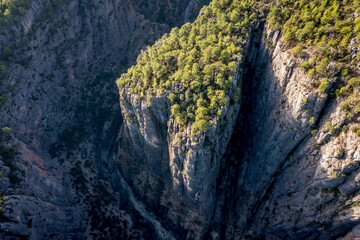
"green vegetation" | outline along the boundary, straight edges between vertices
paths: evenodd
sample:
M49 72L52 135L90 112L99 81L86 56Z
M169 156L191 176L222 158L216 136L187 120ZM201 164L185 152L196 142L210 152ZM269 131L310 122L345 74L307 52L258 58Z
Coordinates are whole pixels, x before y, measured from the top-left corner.
M329 83L327 80L328 79L323 79L320 84L318 88L318 91L321 93L325 92L329 87L330 84Z
M32 1L30 0L4 0L0 2L0 26L1 28L8 27L12 25L16 24L20 21L21 21L24 16L29 8ZM66 0L47 0L45 4L45 9L41 12L39 17L43 19L49 16L53 16L60 4L64 2Z
M356 69L360 58L360 50L357 56L352 53L353 49L357 47L360 48L359 42L360 36L360 18L356 18L360 11L360 0L304 0L300 1L290 0L271 1L268 17L269 24L272 29L281 29L283 34L283 38L286 48L291 49L292 53L295 57L308 58L299 65L300 69L307 73L314 81L313 86L318 88L319 92L325 92L330 86L330 81L336 83L332 85L333 90L340 99L342 108L350 113L359 114L359 108L355 107L360 103L359 82L359 76ZM329 79L325 81L318 82L322 78Z
M238 79L232 79L237 69L236 60L240 60L243 48L249 37L249 27L256 22L256 13L253 8L256 2L252 0L213 0L210 6L202 8L203 14L199 15L194 23L188 23L180 28L173 28L169 36L165 36L139 55L136 66L132 67L116 81L120 89L125 88L133 94L139 94L141 98L149 100L154 96L168 96L171 104L171 113L181 125L192 124L191 128L195 133L208 131L210 119L222 116L221 108L238 101L238 92L233 88L233 84ZM234 100L229 98L235 94Z
M342 146L339 150L339 154L340 156L344 156L346 152L346 151Z
M311 133L314 137L318 132L318 131L319 130L315 129L311 131Z
M302 49L300 46L297 46L292 49L292 54L296 57L300 57L304 56L304 52L303 54Z
M117 83L120 90L125 88L133 94L137 94L151 105L151 99L156 96L168 96L171 107L171 115L182 125L191 124L194 132L200 132L207 131L216 118L223 118L221 109L227 105L237 103L239 99L239 92L234 91L233 81L237 79L232 79L237 68L236 61L241 59L244 46L249 36L249 27L266 16L272 30L281 29L285 48L291 50L292 55L297 58L301 58L300 69L308 74L312 81L311 85L317 88L320 93L328 93L339 97L341 108L351 114L360 114L359 76L356 70L360 57L360 52L357 56L352 53L353 44L359 44L360 32L360 19L355 20L360 10L360 0L305 0L301 1L289 0L272 1L234 0L213 0L210 6L205 7L194 23L188 23L180 28L174 28L169 35L165 36L139 55L136 66L132 67L118 79ZM313 123L311 118L309 124Z
M0 26L3 27L13 24L21 19L25 14L27 9L29 8L31 1L23 0L4 0L0 2Z
M307 72L311 67L310 63L307 61L303 61L299 66L301 70Z
M312 117L308 120L308 124L310 125L314 125L315 123L315 119L316 118Z
M1 129L4 134L10 134L12 131L13 130L9 127L4 127Z
M336 131L335 127L330 123L332 122L327 122L327 130L331 133L335 133L335 129Z
M25 55L23 51L24 48L35 34L40 25L47 19L51 19L58 12L60 5L70 0L47 0L45 4L45 8L36 15L36 19L34 19L31 28L27 33L24 33L23 28L24 27L19 24L27 12L33 0L4 0L0 2L0 35L2 35L0 54L0 86L1 88L4 80L9 77L9 67L15 62L26 67L30 58ZM4 92L0 92L0 108L5 104L8 96ZM12 90L7 89L8 92Z
M16 44L20 42L20 38L19 33L11 30L10 26L17 24L22 18L25 14L30 5L31 1L27 0L4 0L0 2L0 34L6 37L6 40L1 42L0 61L0 87L2 82L8 75L8 68L10 67L10 63L15 59L14 52L16 48ZM6 103L7 97L5 94L0 94L0 108Z
M4 197L0 196L0 219L3 220L8 219L4 216L4 212L3 208L4 208L6 203L3 198Z

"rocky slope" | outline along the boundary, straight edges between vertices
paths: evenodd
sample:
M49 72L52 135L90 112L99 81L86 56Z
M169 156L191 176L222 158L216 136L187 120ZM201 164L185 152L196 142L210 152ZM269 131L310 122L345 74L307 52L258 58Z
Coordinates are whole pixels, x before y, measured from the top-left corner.
M151 43L172 27L184 23L185 12L196 11L201 4L197 1L183 1L179 2L161 1L93 1L89 2L77 1L64 1L58 11L51 18L39 19L39 15L45 10L45 1L34 1L23 21L15 30L22 34L30 31L34 33L28 45L16 50L16 55L25 56L29 60L24 63L15 59L10 69L10 76L2 84L2 92L7 92L8 100L0 111L1 127L11 127L11 131L1 145L5 157L1 159L2 202L1 239L14 238L47 239L94 239L114 237L135 239L140 238L156 238L150 223L153 219L144 209L142 205L130 200L131 194L121 180L112 156L118 131L122 120L115 85L116 76L129 64L134 62L137 55L142 48ZM4 153L13 147L17 149L18 154L10 158Z
M192 140L186 137L192 133L189 125L183 132L171 114L167 96L153 98L151 105L125 89L120 89L120 105L116 93L115 80L135 59L141 49L155 40L172 27L190 19L205 1L94 1L66 1L52 19L36 21L46 2L35 1L17 31L26 33L37 23L35 34L27 46L18 49L16 53L30 59L25 63L15 60L10 69L10 77L4 81L2 92L7 92L9 99L0 111L0 125L13 128L2 130L0 146L1 193L0 239L334 239L338 238L351 239L359 237L359 181L360 139L351 129L359 127L359 118L356 114L349 119L339 106L339 100L331 97L330 91L320 92L312 87L310 77L299 68L300 61L283 45L282 31L272 31L267 23L261 22L253 27L242 59L238 64L236 85L243 85L241 102L223 110L223 117L218 126Z

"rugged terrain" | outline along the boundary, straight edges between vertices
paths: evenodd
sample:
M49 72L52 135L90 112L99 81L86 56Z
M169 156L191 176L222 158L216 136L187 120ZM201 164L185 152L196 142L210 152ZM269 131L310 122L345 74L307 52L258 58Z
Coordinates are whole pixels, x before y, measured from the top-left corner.
M16 55L26 55L29 60L25 63L15 60L10 69L10 76L2 84L3 90L8 96L8 100L1 110L1 127L11 127L11 133L3 133L13 137L3 136L3 144L7 149L14 145L18 153L15 157L11 156L11 167L8 159L3 159L1 184L3 204L3 211L0 238L63 239L119 238L123 239L150 238L154 239L156 235L148 217L141 213L143 206L136 207L130 201L131 196L119 177L116 161L112 157L116 147L116 138L122 123L115 80L124 69L135 61L140 49L151 43L174 26L181 24L199 9L199 3L195 1L168 2L128 1L94 1L90 2L76 1L65 1L51 18L38 21L38 15L44 10L46 1L34 1L20 25L15 30L25 34L36 25L33 36L27 46L16 50Z
M293 56L292 51L285 47L281 30L273 31L268 21L263 19L251 28L234 80L242 88L240 102L223 109L224 118L219 119L219 125L189 140L191 133L190 125L184 130L171 115L168 96L155 96L150 104L126 89L120 89L120 101L114 81L134 62L139 52L173 27L178 26L194 18L204 1L94 1L66 1L51 18L36 22L37 17L45 7L45 1L34 1L21 23L13 30L21 33L34 32L28 44L16 49L16 55L25 57L15 58L9 71L9 77L3 80L2 91L8 95L8 99L0 111L0 123L2 128L0 167L1 212L0 239L330 239L359 237L360 212L359 183L360 139L352 129L359 128L359 115L348 116L340 107L340 100L333 97L329 89L320 92L311 85L312 79L298 67L302 60ZM354 44L351 47L355 57L359 49Z

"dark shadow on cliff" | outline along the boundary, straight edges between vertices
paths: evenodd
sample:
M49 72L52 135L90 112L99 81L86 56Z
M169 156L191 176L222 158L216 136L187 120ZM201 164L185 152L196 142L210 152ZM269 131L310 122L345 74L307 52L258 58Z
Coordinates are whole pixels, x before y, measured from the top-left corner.
M227 151L218 181L217 192L217 206L214 210L213 218L206 239L211 239L215 235L222 239L269 239L273 237L283 239L327 239L339 237L347 232L358 223L349 219L332 226L328 220L316 221L316 217L302 221L301 214L304 209L296 208L298 199L293 198L301 186L308 191L312 190L308 185L313 184L306 175L301 175L301 168L297 165L297 159L304 158L305 153L312 155L310 150L300 148L312 141L314 148L316 144L309 131L318 126L335 101L328 96L320 106L318 111L312 113L316 120L315 126L304 126L293 115L287 103L290 97L286 95L287 81L281 86L281 80L277 78L274 69L279 69L279 63L273 63L274 49L280 38L280 34L276 32L265 38L262 34L264 28L261 24L252 34L251 45L244 68L242 92L242 103L237 123ZM273 223L278 214L274 213L270 214L271 209L287 213L297 218L292 217L292 222L288 224ZM329 181L323 178L314 188L320 191L336 191L335 188L323 188L324 182ZM287 206L276 208L279 197L285 202L289 201ZM293 177L295 187L287 187L294 183L286 182ZM289 79L293 75L294 68L290 69L288 73ZM316 160L318 165L322 155L318 153ZM310 174L314 174L316 166L311 168ZM303 111L305 116L309 110L304 107ZM308 192L303 195L307 196Z
M238 121L233 134L218 181L217 196L217 207L214 211L213 221L206 238L211 239L211 235L215 232L219 233L220 239L237 239L243 237L247 239L254 239L275 236L286 238L298 234L296 238L300 239L310 233L298 233L293 227L286 229L277 228L271 225L271 219L256 219L262 224L256 226L264 229L252 229L255 218L260 208L264 209L263 203L269 198L269 194L273 191L273 184L282 172L284 166L299 146L305 142L310 136L311 126L302 126L300 121L294 117L287 103L289 96L285 95L287 80L282 86L280 79L277 79L274 69L282 66L274 65L272 56L275 46L279 40L280 36L279 32L270 33L270 37L264 38L262 34L265 27L261 26L252 33L251 45L244 68L242 104ZM329 100L321 104L320 112L314 113L315 119L321 119ZM288 67L286 76L290 79L293 75L293 68ZM269 236L265 235L261 236L258 232L266 232L268 228ZM272 41L275 45L269 48Z

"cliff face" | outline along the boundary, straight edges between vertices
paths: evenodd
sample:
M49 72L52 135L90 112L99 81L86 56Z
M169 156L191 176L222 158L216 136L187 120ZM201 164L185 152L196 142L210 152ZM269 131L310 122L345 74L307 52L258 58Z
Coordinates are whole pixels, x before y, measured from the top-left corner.
M164 223L174 227L173 229L181 238L198 239L205 234L215 206L217 178L224 153L233 131L240 105L236 104L222 108L224 117L216 119L216 123L210 127L209 131L196 136L191 135L191 125L185 126L185 131L180 131L181 126L174 118L169 116L170 112L168 96L154 97L150 104L138 94L130 92L126 89L120 89L120 106L125 120L121 130L118 153L120 168L128 182L132 185L139 198L149 205ZM234 88L241 85L242 67L242 59L237 63L238 69L233 78L233 84Z
M335 238L354 239L359 233L359 162L360 157L359 138L351 129L358 126L359 117L346 118L337 101L326 91L321 93L311 86L311 78L298 68L300 61L284 48L280 31L270 31L270 26L261 24L253 27L242 57L239 61L233 87L241 86L241 102L222 109L222 117L205 133L193 138L190 126L181 127L171 115L168 96L154 97L151 104L125 89L120 89L120 108L114 80L133 63L141 48L153 42L172 27L192 18L204 1L138 1L117 0L113 1L66 1L52 19L37 21L37 17L45 7L45 1L34 2L17 31L28 32L36 25L30 44L16 50L17 55L25 56L27 63L15 59L10 69L10 77L3 82L2 90L8 93L9 99L0 111L0 125L12 128L11 133L5 129L0 136L0 186L1 194L0 239L240 239L326 239Z
M359 139L353 131L339 131L329 132L329 122L338 130L351 121L347 128L356 127L356 119L346 119L336 99L331 98L328 91L320 92L311 85L311 78L298 68L300 61L292 56L291 51L284 49L280 31L270 31L268 26L259 26L253 29L242 73L242 102L235 130L232 121L226 122L227 132L233 134L227 152L214 150L216 143L211 141L206 145L200 140L199 151L189 148L191 141L185 142L180 138L173 120L168 118L169 108L166 98L156 98L149 109L146 103L137 102L136 97L129 97L125 90L120 90L122 111L132 115L122 127L128 131L128 139L126 149L133 142L141 156L134 156L131 161L122 163L121 169L126 169L127 177L142 199L146 199L156 214L164 221L173 224L168 228L176 232L179 239L247 239L296 238L325 239L343 236L354 228L347 239L356 236L357 231L355 226L359 223L356 190L357 192L358 147ZM191 192L194 182L198 188L196 193ZM219 132L210 137L223 137ZM216 184L211 176L218 176ZM218 163L211 166L211 159ZM226 149L226 143L219 148ZM201 194L207 197L201 200ZM228 142L222 138L222 143ZM135 165L138 159L143 159Z
M298 68L298 64L289 51L282 50L282 41L280 32L267 31L266 26L263 41L254 42L254 54L249 56L248 63L249 68L245 80L244 104L241 109L242 127L234 136L227 155L227 165L223 170L225 177L223 179L233 178L233 186L224 189L231 191L232 195L219 190L219 206L226 209L222 216L227 220L220 232L229 239L257 238L304 239L327 239L340 237L355 228L345 239L353 239L358 233L355 226L359 223L357 199L357 185L359 146L359 137L349 130L357 126L358 117L347 118L345 113L340 109L338 100L331 97L329 92L321 93L310 86L311 79ZM315 128L319 131L310 131Z

